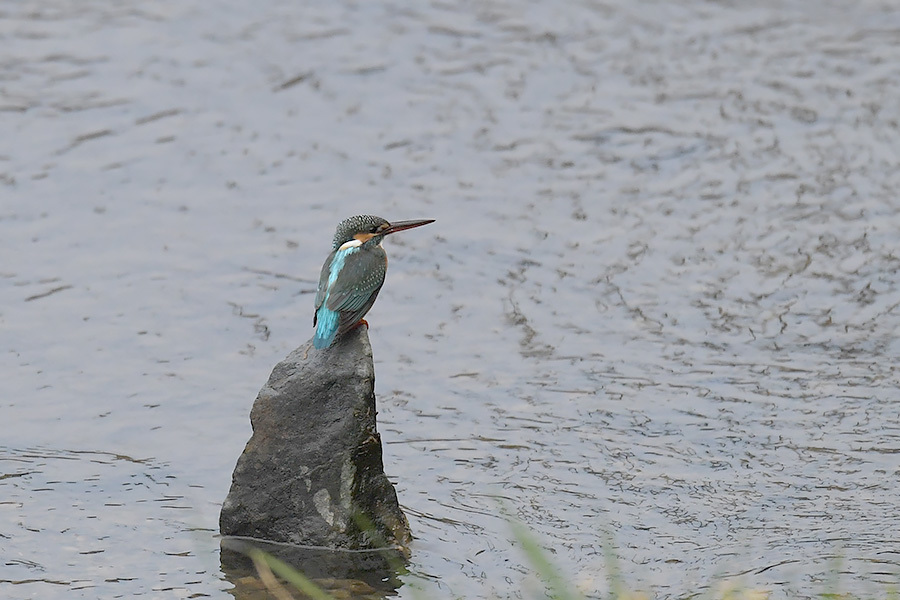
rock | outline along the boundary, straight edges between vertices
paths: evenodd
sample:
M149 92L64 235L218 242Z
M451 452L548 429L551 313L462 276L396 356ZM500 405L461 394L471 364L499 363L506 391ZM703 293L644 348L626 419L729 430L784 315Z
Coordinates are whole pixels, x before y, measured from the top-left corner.
M381 439L376 429L373 358L366 327L358 327L337 339L331 347L317 351L309 341L277 365L256 399L251 412L252 435L236 465L231 487L220 514L220 532L227 536L243 536L287 543L341 549L367 549L393 545L405 551L412 537L407 520L399 506L395 490L383 471Z

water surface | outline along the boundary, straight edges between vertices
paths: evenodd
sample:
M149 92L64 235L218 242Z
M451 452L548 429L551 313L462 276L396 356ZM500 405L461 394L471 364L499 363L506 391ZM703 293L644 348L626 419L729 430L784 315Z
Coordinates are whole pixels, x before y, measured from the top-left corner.
M274 364L310 337L314 285L336 222L354 213L375 213L390 219L437 218L436 224L389 239L391 273L370 318L385 461L417 538L407 582L419 581L431 597L530 597L542 591L513 540L501 506L532 529L561 570L591 598L606 592L604 549L611 539L626 583L660 597L686 597L733 576L780 599L828 592L836 570L843 590L879 595L899 581L900 429L897 360L898 305L900 9L882 2L765 3L655 2L321 3L160 2L145 6L50 1L7 5L0 14L0 133L0 369L0 416L1 595L35 598L229 598L234 585L220 569L216 521L236 459L250 433L247 413Z

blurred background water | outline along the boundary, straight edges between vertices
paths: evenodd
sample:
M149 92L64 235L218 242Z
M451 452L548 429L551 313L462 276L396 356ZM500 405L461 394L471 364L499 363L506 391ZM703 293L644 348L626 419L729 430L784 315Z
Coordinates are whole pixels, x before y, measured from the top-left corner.
M435 598L532 597L543 592L511 535L501 505L535 532L563 573L590 598L606 592L604 548L611 542L626 584L659 597L687 597L732 577L781 598L807 597L835 589L878 595L899 584L900 429L898 379L900 180L900 7L890 2L430 2L124 2L43 0L0 5L0 476L0 596L14 598L225 598L240 594L220 568L217 519L235 461L249 436L248 409L274 364L310 337L314 285L339 219L368 212L391 219L436 218L434 226L388 239L389 278L370 317L385 464L417 536L409 576Z

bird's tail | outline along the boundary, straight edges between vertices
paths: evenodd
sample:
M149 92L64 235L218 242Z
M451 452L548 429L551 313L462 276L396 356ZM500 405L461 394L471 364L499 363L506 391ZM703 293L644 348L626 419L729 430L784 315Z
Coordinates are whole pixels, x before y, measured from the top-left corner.
M317 327L313 342L315 348L320 349L325 348L331 345L335 338L339 327L340 316L338 312L330 310L323 305L319 310L317 314Z

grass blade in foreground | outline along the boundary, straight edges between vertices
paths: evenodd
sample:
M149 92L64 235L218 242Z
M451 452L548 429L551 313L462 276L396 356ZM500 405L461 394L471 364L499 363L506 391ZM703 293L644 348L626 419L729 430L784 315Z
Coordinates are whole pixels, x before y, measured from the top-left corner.
M549 588L552 600L583 600L582 596L570 588L558 567L551 562L545 549L541 547L530 531L524 525L513 520L509 521L515 539L519 542L524 553L539 577Z
M250 550L250 556L262 581L266 586L279 600L293 597L270 576L273 572L284 579L296 588L314 600L335 600L332 596L323 590L311 580L301 573L282 561L260 550Z

